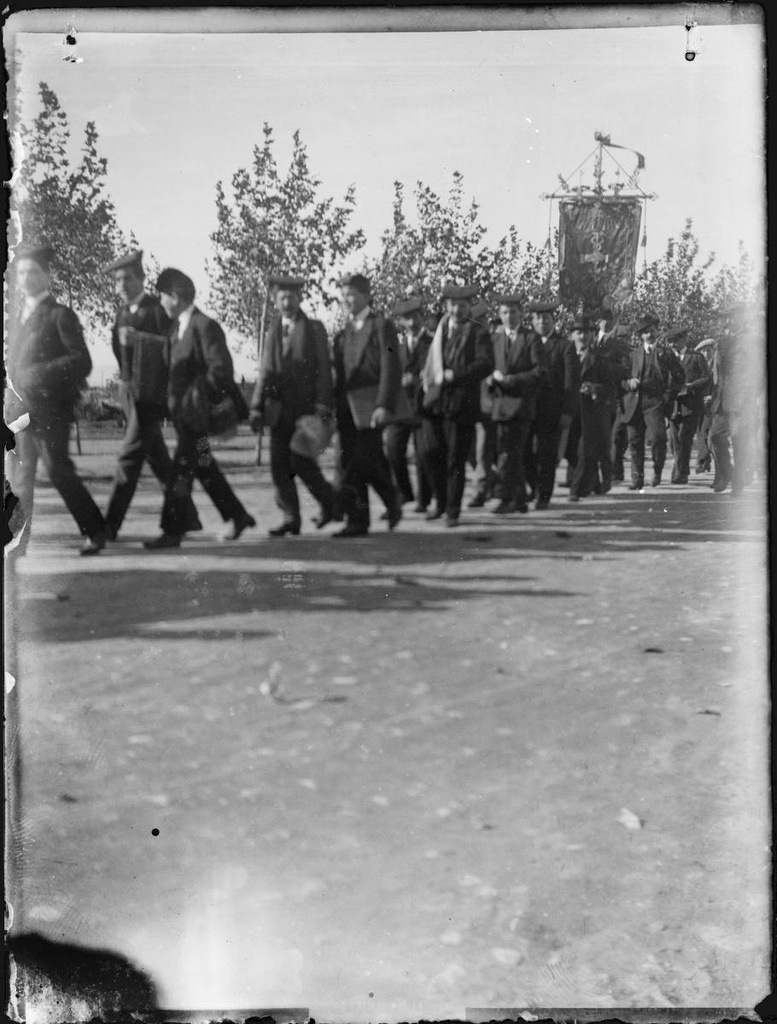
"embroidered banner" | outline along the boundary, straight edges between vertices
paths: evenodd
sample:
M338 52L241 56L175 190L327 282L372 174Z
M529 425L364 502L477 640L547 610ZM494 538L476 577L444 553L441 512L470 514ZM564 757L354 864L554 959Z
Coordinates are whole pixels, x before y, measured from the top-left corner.
M559 246L559 264L560 298L565 305L573 307L582 306L588 313L604 306L619 310L629 301L633 288L638 247L641 212L639 200L583 198L560 201Z

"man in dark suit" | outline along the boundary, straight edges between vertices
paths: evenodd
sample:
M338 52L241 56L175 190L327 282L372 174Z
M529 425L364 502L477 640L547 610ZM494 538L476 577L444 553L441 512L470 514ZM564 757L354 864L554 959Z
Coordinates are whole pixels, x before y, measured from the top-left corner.
M666 340L672 347L681 363L685 377L685 382L678 394L669 415L669 426L674 455L674 463L671 478L671 484L687 484L690 473L690 462L693 440L704 414L704 397L710 388L712 377L704 357L689 345L689 330L684 327L678 327L666 333Z
M348 316L346 327L334 338L335 401L342 462L341 492L346 524L334 537L349 538L364 536L369 532L370 518L368 486L372 486L385 505L389 530L393 530L403 515L382 443L382 432L395 410L401 384L401 367L397 334L393 323L381 313L373 310L370 303L370 283L364 275L354 273L341 282L342 301Z
M383 440L386 452L400 499L404 504L416 500L415 512L425 512L431 500L431 486L425 464L422 391L420 381L433 336L423 323L421 299L416 297L399 302L392 313L399 323L399 348L402 371L401 381L412 412L412 418L402 422L391 423L384 428ZM413 439L416 469L416 488L414 493L410 480L407 462L407 449L411 435Z
M290 446L299 419L304 416L317 416L326 424L330 423L333 413L333 389L327 335L322 322L307 317L301 308L303 278L277 274L269 278L269 286L274 289L274 302L278 315L268 331L263 358L250 407L249 423L256 432L263 426L270 427L270 467L277 505L284 517L280 525L269 530L270 536L299 535L301 526L299 497L294 477L298 476L321 506L317 524L319 529L337 517L336 497L333 487L324 477L315 459L295 453Z
M684 373L679 360L672 350L657 344L658 318L649 313L634 329L640 340L639 347L632 350L630 376L620 384L624 393L624 421L627 426L631 463L631 477L630 490L642 490L644 485L645 442L650 445L654 471L651 483L653 487L660 485L667 447L667 436L665 418L684 382Z
M9 422L26 413L30 418L29 425L16 434L16 446L7 458L9 479L27 523L19 549L24 552L31 527L35 478L38 458L42 458L52 484L58 490L85 539L81 555L96 555L104 548L108 537L103 516L78 475L68 452L71 425L75 420L75 407L93 365L77 317L71 309L57 302L51 293L50 275L54 254L49 247L26 247L17 252L14 263L22 305L18 316L10 324L6 369L7 377L5 418Z
M575 387L577 399L569 432L567 450L571 460L570 501L575 502L595 491L598 485L601 493L607 493L611 487L610 437L611 429L611 406L616 390L616 380L613 365L602 345L595 347L590 343L594 327L586 318L578 318L570 328L569 337L575 351Z
M436 499L436 508L427 513L427 520L446 515L446 527L458 526L465 481L465 467L475 434L475 425L481 414L480 399L481 383L493 369L493 357L488 329L470 317L471 301L477 293L476 286L447 285L441 293L446 305L446 312L437 327L423 373L424 405L430 414L428 439L427 458Z
M145 292L141 250L122 257L105 268L105 272L113 275L116 290L121 302L112 331L112 347L120 368L121 399L126 419L126 428L118 461L115 480L105 516L109 537L116 539L134 495L143 465L145 461L165 489L174 467L162 433L163 421L167 414L167 377L164 354L172 324L162 308L159 299ZM187 532L203 529L190 498L185 525ZM151 362L142 360L141 346L156 358Z
M194 429L186 407L193 387L203 382L209 400L214 402L235 394L232 359L221 326L194 306L195 290L191 278L176 269L166 268L155 282L163 309L173 323L170 335L168 406L178 437L173 469L167 486L161 520L162 535L144 545L149 549L178 548L185 532L193 479L198 479L228 526L221 536L221 540L237 540L247 528L257 525L232 490L211 452L208 438L201 429Z
M536 393L538 381L542 375L543 360L539 341L535 335L529 337L521 328L522 300L516 293L496 297L501 324L492 331L494 369L485 382L491 397L491 420L496 430L497 476L501 500L493 512L497 514L528 513L525 463L525 450L530 427L536 411Z
M541 511L549 507L554 488L560 440L563 432L568 430L576 401L574 351L570 343L560 335L556 328L554 318L557 302L536 301L529 304L533 336L539 340L545 371L538 383L535 415L527 441L526 457L528 482L536 498L535 508Z

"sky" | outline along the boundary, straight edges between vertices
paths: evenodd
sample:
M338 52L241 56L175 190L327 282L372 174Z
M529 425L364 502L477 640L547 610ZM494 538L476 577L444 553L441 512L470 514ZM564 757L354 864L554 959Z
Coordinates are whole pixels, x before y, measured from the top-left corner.
M263 121L273 126L280 168L289 164L292 133L298 128L323 193L339 199L355 183L357 208L351 225L365 230L368 256L377 253L381 232L390 225L394 180L403 181L408 194L417 180L446 193L455 170L463 174L465 193L477 199L492 244L514 223L525 240L542 245L548 234L549 205L542 199L595 148L595 130L646 155L639 185L658 196L648 206L647 259L656 259L690 216L704 252L715 251L721 261L735 262L740 238L753 255L761 254L765 234L762 29L755 24L700 26L695 32L700 55L692 62L685 60L685 7L679 8L677 26L509 31L236 34L187 33L186 14L179 11L174 33L77 32L77 64L64 59L63 31L46 11L50 32L20 32L15 36L17 69L14 81L24 110L36 114L38 82L44 81L56 92L78 142L88 119L96 123L119 224L163 265L178 266L192 276L207 310L206 261L215 224L215 185L250 163L253 145L261 141ZM115 371L107 342L94 348L95 381ZM634 157L617 152L626 171L634 170ZM250 370L251 360L239 355L235 367Z

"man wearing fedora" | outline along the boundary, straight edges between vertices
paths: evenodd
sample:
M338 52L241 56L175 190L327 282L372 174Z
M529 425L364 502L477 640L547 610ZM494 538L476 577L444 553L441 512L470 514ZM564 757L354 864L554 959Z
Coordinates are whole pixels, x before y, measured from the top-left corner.
M577 398L569 431L567 448L571 464L569 501L576 502L596 491L605 495L611 489L612 473L610 454L611 408L616 389L616 373L613 363L604 346L591 344L595 325L585 317L578 317L569 328L569 338L575 350L575 386Z
M335 336L333 347L335 405L342 461L341 500L346 522L344 528L332 535L336 538L354 538L366 536L370 528L369 486L373 488L384 503L389 531L393 530L402 518L402 510L382 441L382 433L396 409L402 374L397 333L392 321L372 308L370 282L363 274L348 275L341 283L342 302L348 318L345 328Z
M475 425L480 416L480 397L481 383L493 369L493 356L488 329L470 316L472 299L478 294L475 286L448 284L441 294L447 308L436 330L423 372L424 408L429 412L429 428L428 463L436 501L435 508L427 512L427 519L436 519L445 514L447 527L458 526L465 481L466 464L475 434Z
M309 318L301 308L304 278L287 275L273 275L268 280L278 315L268 331L263 357L250 407L249 423L256 432L263 426L270 427L270 467L277 505L283 516L282 523L268 531L271 537L300 534L301 525L300 506L295 477L299 477L321 507L317 523L319 529L337 518L337 502L334 487L325 479L315 459L293 452L291 444L298 420L304 416L316 415L327 425L333 416L333 387L326 330L320 321Z
M496 297L500 321L492 333L494 369L484 381L491 399L490 418L495 434L496 470L500 500L493 512L499 514L528 513L525 455L526 444L531 424L536 412L536 395L538 383L542 376L543 359L539 339L534 335L529 336L521 329L522 299L518 294L508 293Z
M711 374L704 358L689 345L689 331L687 327L679 326L669 331L665 336L667 343L671 345L682 365L685 381L677 396L669 415L669 427L674 459L671 482L678 485L687 484L690 473L690 462L693 440L702 420L704 409L704 398L711 384Z
M639 346L632 350L630 374L621 384L624 395L624 421L627 426L631 464L631 477L630 490L643 490L644 484L645 443L650 446L653 468L652 487L660 486L667 448L666 416L684 382L685 376L679 359L671 349L658 345L657 332L659 321L655 315L647 314L634 328L639 340Z
M423 321L423 306L420 297L413 297L398 303L392 313L399 325L399 349L402 368L402 383L413 417L404 422L390 423L384 430L384 445L401 502L406 503L416 500L415 512L425 512L431 500L431 488L426 465L424 422L421 382L421 375L433 337ZM413 439L415 459L415 494L411 485L407 462L407 448L411 435Z
M242 401L234 381L232 360L222 327L195 306L195 288L192 279L176 268L165 268L155 283L163 309L173 323L169 337L169 371L168 408L178 436L171 475L166 490L161 519L162 534L143 545L149 549L179 548L186 529L188 504L194 479L198 479L226 524L219 538L224 541L237 540L246 529L255 527L256 523L233 491L212 453L206 431L191 422L188 404L194 389L203 384L209 402L216 402L228 397Z
M5 419L10 422L25 414L29 415L29 425L16 434L16 445L6 458L9 481L25 520L24 532L18 546L20 554L26 550L32 520L34 489L38 458L42 459L52 484L58 491L85 539L81 552L85 556L95 556L105 547L108 535L104 518L79 476L68 452L71 428L76 417L75 408L93 366L80 323L72 309L56 301L51 292L51 267L55 260L54 250L46 246L27 246L16 251L13 264L21 300L19 316L10 318L6 366Z
M526 457L528 483L536 499L535 508L540 511L548 508L553 494L561 435L570 426L575 405L575 371L573 346L556 330L554 314L558 307L557 302L536 300L529 304L533 337L537 339L542 356L544 370L538 382L535 414L527 440Z
M117 463L116 474L105 516L107 529L111 539L117 538L132 500L145 461L164 489L168 484L173 468L173 463L162 433L163 422L167 415L167 390L166 345L172 324L162 308L159 298L144 291L143 251L135 251L121 257L106 267L104 273L112 275L117 294L121 302L112 330L112 348L120 368L121 398L126 420L125 432ZM185 525L186 533L203 529L191 498L187 504ZM157 359L144 362L140 346L145 345L152 351L155 344L158 348Z

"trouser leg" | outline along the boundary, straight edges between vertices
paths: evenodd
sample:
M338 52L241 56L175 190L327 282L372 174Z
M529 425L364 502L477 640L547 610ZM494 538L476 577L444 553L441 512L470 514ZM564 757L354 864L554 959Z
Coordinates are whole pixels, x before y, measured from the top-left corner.
M627 426L627 435L631 464L631 481L633 485L643 486L644 480L645 436L645 423L638 411L634 418Z
M459 517L465 482L467 455L474 437L474 424L459 422L450 418L444 418L444 430L446 449L447 490L446 511L448 516L455 518Z
M447 503L447 446L443 420L437 417L424 419L423 427L425 443L425 462L438 510L444 511Z
M536 452L537 478L537 496L539 500L549 501L553 494L558 456L558 451L560 432L560 425L558 419L553 420L549 419L537 423L537 448Z
M282 427L272 428L270 435L270 467L276 505L281 511L285 521L299 527L300 521L299 499L294 476L293 458L289 445L293 431Z
M527 501L525 458L526 443L530 424L524 419L517 419L497 426L497 444L499 452L497 470L502 500L512 502L518 505L525 505Z
M52 419L28 428L34 430L40 456L45 465L52 484L59 492L66 506L76 522L82 535L93 537L105 531L105 521L95 502L78 475L74 464L70 458L68 450L71 424L66 420Z
M709 444L715 463L715 484L728 484L732 478L732 464L729 444L730 440L729 421L727 413L716 412L712 418L709 434Z
M662 407L643 410L646 432L646 441L650 448L655 477L660 478L664 467L667 449L667 433L664 413Z
M407 461L407 449L412 430L411 426L406 424L391 424L383 430L383 440L385 452L396 488L402 502L411 502L414 497L409 475Z
M413 429L416 477L416 492L418 496L418 505L425 509L431 501L433 496L433 487L428 468L425 448L426 442L426 432L423 423Z
M178 442L173 460L173 471L166 491L161 524L163 532L181 536L186 530L186 522L194 477L198 479L224 521L238 519L247 515L245 508L234 493L212 454L207 437L199 437L182 426L179 430Z

